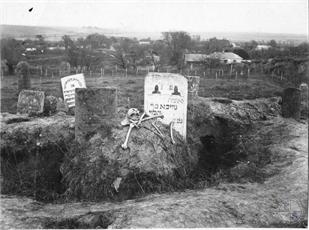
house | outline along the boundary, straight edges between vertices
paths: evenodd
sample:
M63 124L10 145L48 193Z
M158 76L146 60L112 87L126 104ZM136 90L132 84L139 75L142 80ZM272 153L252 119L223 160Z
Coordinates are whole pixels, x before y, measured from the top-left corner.
M151 39L149 38L147 39L143 39L139 40L139 45L150 45L151 43Z
M208 55L204 54L185 54L184 56L184 60L185 64L197 64L204 63L205 61L208 57Z
M215 52L209 55L208 56L209 59L219 59L221 63L229 64L236 63L241 63L243 62L243 58L236 54L232 52Z
M269 45L256 45L258 46L254 49L257 50L267 50L271 48L271 46Z
M33 52L37 51L37 48L33 47L29 47L24 50L27 52Z
M243 62L243 58L236 54L231 52L215 52L213 53L208 55L206 54L185 54L184 59L185 64L194 64L201 64L205 62L206 62L207 59L216 59L220 60L221 63L231 64L232 63L241 63Z

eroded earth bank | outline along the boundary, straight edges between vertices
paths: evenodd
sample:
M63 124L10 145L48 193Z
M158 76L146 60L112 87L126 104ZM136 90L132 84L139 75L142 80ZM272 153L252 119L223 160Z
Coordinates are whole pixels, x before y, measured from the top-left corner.
M73 146L75 121L74 117L59 113L50 117L32 118L9 114L2 114L1 121L1 224L5 229L12 228L114 228L243 227L307 227L308 181L308 121L282 118L279 98L236 101L223 98L199 98L188 105L188 132L187 143L183 143L179 136L175 134L176 145L171 143L168 128L157 122L165 137L163 138L153 132L152 123L145 123L143 128L133 130L129 142L130 150L123 151L120 147L128 130L119 125L124 115L121 111L119 117L88 136L88 146Z

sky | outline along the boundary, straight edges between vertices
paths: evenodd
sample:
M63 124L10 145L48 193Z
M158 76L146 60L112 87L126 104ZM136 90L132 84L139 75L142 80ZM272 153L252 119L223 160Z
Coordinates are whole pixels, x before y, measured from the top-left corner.
M94 26L104 28L139 31L150 32L182 30L190 32L244 32L277 33L308 34L308 0L198 0L126 0L128 1L120 0L90 0L80 1L65 0L67 1L53 0L20 1L12 0L8 1L0 0L1 13L0 20L0 24L26 25L37 26L71 26L75 27L88 26ZM28 10L33 7L32 12Z

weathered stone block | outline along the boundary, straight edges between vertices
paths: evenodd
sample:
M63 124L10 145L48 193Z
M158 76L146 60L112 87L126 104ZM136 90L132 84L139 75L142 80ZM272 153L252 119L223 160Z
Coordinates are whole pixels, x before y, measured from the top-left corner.
M27 62L23 61L22 61L18 63L16 67L16 73L18 76L18 90L19 92L24 89L30 89L31 87L31 82L29 74L29 64Z
M19 95L17 106L17 113L24 114L39 114L43 113L44 103L45 95L43 91L23 90L22 90Z
M282 116L288 118L293 118L297 120L301 119L300 118L301 104L301 92L299 89L295 88L288 88L283 91L282 102Z
M117 113L117 88L77 88L75 91L75 104L76 102L75 113L76 124L75 128L76 140L80 143L89 139L94 134L98 132L106 136L109 132L109 128L108 124L116 117Z

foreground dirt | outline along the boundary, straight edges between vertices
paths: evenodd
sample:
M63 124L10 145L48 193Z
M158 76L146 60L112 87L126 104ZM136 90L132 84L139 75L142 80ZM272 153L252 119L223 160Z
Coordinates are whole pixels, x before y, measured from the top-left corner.
M144 198L117 203L77 203L55 204L42 204L27 198L5 196L1 196L1 225L4 229L13 228L33 228L56 227L59 222L75 223L74 227L138 228L219 227L298 227L305 226L307 222L308 186L308 126L307 122L300 123L290 119L284 119L280 117L276 117L270 120L262 121L257 123L251 133L255 141L248 151L261 151L257 147L263 145L263 150L270 154L270 162L263 167L266 177L263 183L222 183L215 187L194 191L188 191L177 193L149 195ZM54 222L54 226L49 225Z

